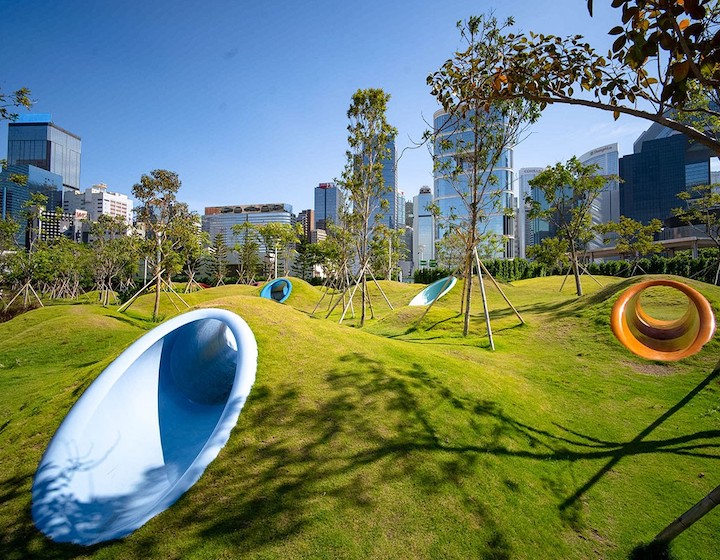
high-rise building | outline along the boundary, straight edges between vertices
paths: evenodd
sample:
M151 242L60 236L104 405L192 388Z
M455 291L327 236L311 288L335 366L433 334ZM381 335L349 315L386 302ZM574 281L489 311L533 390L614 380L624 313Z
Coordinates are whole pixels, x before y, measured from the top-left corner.
M405 201L405 220L404 225L407 227L413 227L413 216L414 218L413 209L414 204L413 200Z
M313 209L307 209L300 212L297 217L297 223L301 224L303 230L303 234L304 238L307 242L311 242L312 234L315 230L315 214Z
M591 206L591 217L594 225L606 223L612 221L617 222L620 217L620 193L618 181L608 179L600 194ZM618 176L619 161L618 144L612 143L589 151L578 158L585 165L598 165L597 173L605 177ZM597 234L595 238L587 244L590 251L605 246L602 234Z
M423 186L420 190L418 195L413 198L413 212L414 218L412 231L413 235L412 245L413 253L412 261L415 269L427 267L429 261L435 259L435 234L434 217L432 213L428 208L433 202L433 196L432 191L429 187Z
M32 194L37 193L44 194L48 198L46 209L53 212L62 205L62 177L56 174L32 165L22 164L8 165L4 170L0 171L0 212L2 219L11 219L18 223L20 227L16 235L16 242L22 246L26 246L27 221L24 212L24 204L30 200Z
M382 200L387 201L387 208L383 209L378 207L373 213L371 217L371 224L379 223L383 224L390 229L397 229L401 227L398 221L398 201L397 178L397 164L395 142L394 138L387 143L386 147L388 152L386 157L382 159L382 174L384 187L386 192L381 196ZM376 215L380 215L380 219L376 220Z
M548 222L537 218L531 220L528 216L526 203L525 202L527 198L543 203L542 196L538 189L531 186L529 182L541 172L544 168L534 167L532 168L521 168L519 171L519 185L518 226L519 254L520 258L526 258L527 247L540 243L543 238L549 236L549 226Z
M29 165L46 170L61 176L63 186L70 189L79 190L80 180L81 138L54 124L49 114L31 114L20 116L17 121L8 124L8 146L7 155L8 165Z
M620 189L620 214L646 224L652 219L657 218L664 221L672 217L672 209L680 206L677 194L694 186L710 183L710 158L717 155L700 143L690 141L686 136L654 123L634 144L634 153L620 158L619 165L619 172L622 182Z
M330 182L328 183L321 183L315 188L314 199L315 229L327 229L327 223L333 223L337 224L339 221L339 213L343 203L343 197L342 193L337 187L335 183Z
M504 241L502 248L493 255L498 258L512 258L517 256L517 244L515 238L515 218L511 215L516 212L518 203L518 190L513 171L513 148L507 148L502 152L491 173L497 178L493 184L489 184L480 203L485 219L481 225L484 232ZM439 218L436 222L436 240L440 240L444 235L450 222L458 223L467 218L467 208L461 197L469 194L470 169L467 167L457 177L441 169L434 171L434 201L439 210ZM454 161L462 159L462 154L458 152L458 147L468 146L472 139L472 127L470 117L461 118L452 116L440 109L434 115L434 127L436 138L434 155L437 160ZM480 181L484 180L488 172L482 169Z
M205 207L205 213L202 217L202 229L209 234L211 240L219 233L223 234L226 245L232 248L237 242L241 242L243 238L238 238L232 230L232 226L248 222L258 226L272 222L295 225L296 218L292 211L292 205L281 203L272 203L270 204L252 204L244 205ZM237 264L237 255L230 253L230 264ZM259 252L262 257L266 252L266 247L261 244Z
M406 219L405 210L406 205L404 192L398 191L397 194L397 216L396 229L400 229L405 227L405 223Z

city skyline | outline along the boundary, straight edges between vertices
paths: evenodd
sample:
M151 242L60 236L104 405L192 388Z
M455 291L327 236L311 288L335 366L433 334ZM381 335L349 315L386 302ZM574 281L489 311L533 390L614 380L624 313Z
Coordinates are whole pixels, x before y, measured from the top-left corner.
M398 189L411 199L423 185L432 186L432 162L426 148L410 149L430 123L437 106L424 79L439 67L461 43L455 21L486 12L488 7L476 2L455 1L442 6L420 6L406 1L390 5L370 1L361 14L330 2L317 2L313 14L289 1L262 6L241 6L232 2L211 2L203 13L162 1L149 6L133 1L122 7L80 2L63 7L23 0L3 9L8 44L18 44L24 36L32 36L19 55L1 60L3 92L28 86L36 103L31 112L52 114L55 123L83 138L81 189L105 182L111 190L128 194L141 175L159 167L176 171L184 183L178 197L200 213L205 206L253 203L271 199L291 204L296 211L311 207L315 186L339 178L345 162L347 111L352 93L358 88L381 87L391 94L387 120L398 129ZM623 116L616 122L608 112L572 107L550 107L516 150L514 169L551 165L605 144L618 142L621 156L632 152L632 143L651 123ZM600 5L591 19L582 0L552 2L519 2L495 10L499 19L514 14L517 29L564 34L582 32L599 48L611 42L606 33L619 20L619 11ZM3 122L0 134L6 135L7 124Z

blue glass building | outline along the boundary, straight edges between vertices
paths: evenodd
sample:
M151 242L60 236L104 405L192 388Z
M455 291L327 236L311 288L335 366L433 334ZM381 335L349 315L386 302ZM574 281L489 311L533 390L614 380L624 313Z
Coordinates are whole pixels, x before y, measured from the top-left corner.
M685 136L654 123L635 143L633 154L622 157L619 163L619 173L623 182L620 188L620 214L646 224L654 218L665 220L672 216L672 209L681 206L677 194L693 186L710 183L710 158L717 156L709 148L694 142Z
M59 127L53 123L49 114L31 114L19 117L17 121L8 124L8 146L7 155L8 165L28 165L43 169L62 177L62 183L64 187L79 190L80 184L81 138Z
M25 246L26 240L27 221L24 215L24 204L30 200L31 194L36 193L44 194L48 198L47 209L52 212L57 208L62 206L62 194L63 184L61 176L31 165L10 165L0 172L0 214L3 219L11 219L18 223L20 228L16 236L16 242L21 246ZM20 177L25 178L25 184L19 184L11 179Z
M333 223L338 224L339 220L339 213L343 203L343 196L341 192L333 182L328 183L321 183L315 188L314 199L315 229L321 229L325 230L328 223Z
M467 208L461 196L469 194L470 165L465 166L466 170L455 177L442 167L449 162L453 168L462 157L461 151L469 149L473 142L472 126L469 118L460 119L452 116L440 109L434 115L434 130L436 139L434 147L434 157L439 166L434 173L434 201L439 210L439 218L436 222L436 240L441 240L449 223L458 223L467 218ZM497 178L495 184L489 184L480 204L486 219L477 227L483 232L494 235L504 240L503 247L493 256L497 258L512 258L517 256L517 246L515 238L515 218L508 214L507 210L517 211L518 199L518 188L514 179L513 164L513 150L509 148L501 153L499 160L491 173ZM489 172L485 171L478 180L479 186L487 180Z
M391 139L386 146L388 152L387 156L382 160L382 175L384 184L385 192L381 198L387 202L387 209L377 209L371 216L371 224L380 223L391 229L396 229L401 226L398 221L398 201L397 178L397 164L395 144L395 140ZM378 218L376 222L376 215Z

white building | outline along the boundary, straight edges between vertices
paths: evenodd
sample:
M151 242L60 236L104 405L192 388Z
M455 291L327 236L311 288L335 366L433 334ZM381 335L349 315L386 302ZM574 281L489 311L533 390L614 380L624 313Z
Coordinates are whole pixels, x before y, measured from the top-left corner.
M83 210L87 212L88 220L95 222L102 215L119 216L123 217L128 224L132 224L133 218L133 201L126 195L108 191L106 184L97 184L81 193L79 192L68 191L64 192L63 209L66 213L73 213L77 210Z
M602 224L612 221L617 222L620 217L620 197L619 184L617 180L608 180L600 195L591 207L591 213L593 224ZM598 165L598 174L606 177L619 175L619 162L618 143L613 143L591 150L580 156L579 160L586 165L594 164ZM587 245L589 249L597 249L604 246L602 235L599 235Z
M420 189L419 194L413 198L413 238L412 242L413 252L412 258L414 269L427 268L429 261L435 259L435 241L434 236L435 232L434 217L432 213L428 208L433 202L433 196L432 191L429 187L425 186Z

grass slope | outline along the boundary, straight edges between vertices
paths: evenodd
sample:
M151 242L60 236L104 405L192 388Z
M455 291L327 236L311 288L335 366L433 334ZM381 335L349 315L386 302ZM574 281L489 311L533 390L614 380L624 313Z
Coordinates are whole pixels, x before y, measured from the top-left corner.
M484 320L475 304L471 337L459 337L459 285L418 323L423 310L402 307L420 287L380 283L396 309L374 302L377 318L362 329L308 315L322 294L319 290L293 278L294 290L286 305L258 298L259 287L227 286L194 293L185 298L193 306L222 306L241 314L255 331L260 351L257 381L229 442L197 484L175 505L124 540L87 548L52 543L34 529L29 514L31 478L50 437L81 392L124 347L151 327L152 296L142 296L126 316L94 305L59 306L32 311L0 326L0 558L464 558L511 559L560 558L624 558L720 483L720 343L717 336L700 354L676 364L646 363L623 349L609 331L609 311L618 294L633 280L602 279L604 289L585 278L588 294L579 299L558 291L561 278L542 278L502 286L527 322L522 327L493 287L487 286L497 352L488 351ZM672 557L683 560L714 558L720 532L720 513L712 512L672 543ZM720 310L720 288L694 282L716 309ZM656 293L651 304L660 309L673 295ZM178 313L164 298L162 312L168 317Z

